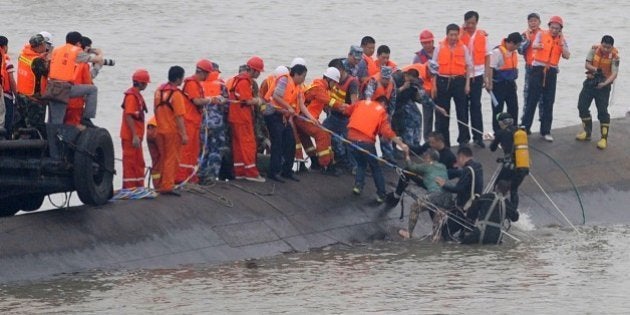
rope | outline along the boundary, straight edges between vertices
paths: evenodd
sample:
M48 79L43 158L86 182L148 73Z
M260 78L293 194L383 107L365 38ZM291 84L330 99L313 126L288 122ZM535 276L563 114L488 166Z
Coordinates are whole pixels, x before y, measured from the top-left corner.
M212 184L206 186L202 186L194 184L187 185L184 189L188 192L198 195L207 199L212 200L221 204L227 207L232 208L234 207L232 200L221 194L211 191L210 188L216 186L216 182L212 182ZM212 195L212 197L206 195L206 193Z
M69 207L69 205L72 193L71 191L69 194L66 192L64 192L64 198L65 198L61 205L58 205L53 202L50 196L50 195L51 194L47 195L48 200L52 206L58 209L67 208Z
M157 197L158 193L154 190L149 188L141 187L136 187L134 188L125 188L115 191L114 195L111 200L132 200L149 199L153 199Z
M530 172L530 176L535 183L541 190L546 197L551 203L554 207L562 216L569 224L575 231L577 234L581 234L577 228L575 226L567 217L564 213L556 204L547 193L540 184L534 176Z

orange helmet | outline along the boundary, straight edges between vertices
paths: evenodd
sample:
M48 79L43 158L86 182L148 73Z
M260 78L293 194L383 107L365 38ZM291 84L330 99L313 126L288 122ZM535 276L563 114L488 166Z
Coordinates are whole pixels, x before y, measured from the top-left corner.
M419 39L421 43L425 42L429 42L434 40L434 36L431 31L427 30L429 29L426 29L422 30L419 36Z
M549 21L548 24L548 25L552 23L556 23L563 27L563 19L559 16L552 16Z
M209 73L213 71L214 69L211 61L206 59L202 59L198 61L196 65L197 68Z
M148 71L144 69L138 69L133 73L132 78L133 81L143 83L150 83L150 77Z
M264 64L263 60L260 57L256 56L252 56L247 62L247 66L252 69L259 72L264 72Z

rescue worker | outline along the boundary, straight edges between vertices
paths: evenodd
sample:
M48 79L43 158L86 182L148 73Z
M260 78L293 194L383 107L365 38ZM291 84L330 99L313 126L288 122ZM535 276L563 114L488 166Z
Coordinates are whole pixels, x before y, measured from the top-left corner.
M382 68L386 66L392 68L392 70L396 70L398 65L394 62L390 60L390 57L391 51L389 47L385 45L380 45L377 50L377 56L376 60L374 60L375 69L376 71L373 75L377 74Z
M253 107L262 105L262 99L255 93L254 86L254 82L264 70L264 65L263 61L260 57L254 56L247 61L247 70L234 77L228 86L229 97L231 101L228 116L228 120L232 134L232 145L234 172L236 179L244 179L257 182L265 182L265 179L260 174L256 164L257 152L256 140L254 132Z
M276 80L276 84L271 97L276 112L265 117L271 140L271 153L269 170L267 177L272 180L279 182L285 182L277 176L296 181L300 180L293 175L292 169L295 157L295 141L292 123L295 115L302 113L310 120L315 120L304 104L304 97L302 85L305 80L307 72L307 68L303 65L298 64L290 68L289 74L282 75Z
M311 169L321 169L322 173L333 175L340 175L333 170L330 166L333 159L333 153L331 145L331 135L320 127L319 118L325 107L330 107L335 110L342 111L347 105L330 96L330 91L338 84L340 77L340 73L338 69L333 67L328 67L324 73L322 78L316 79L305 89L304 94L305 104L308 111L314 120L307 121L298 117L294 122L303 147L311 161ZM315 140L315 147L312 142L311 137ZM303 112L300 117L306 117Z
M472 231L465 230L461 239L461 244L500 244L502 240L502 236L503 224L506 219L512 222L518 221L519 215L517 209L505 196L509 188L509 182L504 180L499 180L495 186L495 192L484 194L477 198L472 204L466 215L468 220L473 226Z
M332 59L328 65L330 67L334 67L338 69L340 73L340 77L339 84L331 90L331 95L336 101L348 104L352 104L359 100L359 82L357 78L349 74L346 70L341 59ZM343 169L350 174L355 167L356 163L350 151L350 147L340 139L336 137L332 137L332 146L334 154L334 167L336 170ZM347 139L347 125L349 120L347 116L342 112L332 108L326 112L327 116L323 123L324 127Z
M408 224L408 229L402 229L397 232L405 239L411 238L420 213L423 211L429 211L429 214L433 220L436 211L447 211L452 208L453 202L451 194L443 190L434 180L438 177L447 178L447 167L439 162L439 153L435 150L429 148L422 156L423 161L420 163L413 163L407 156L405 170L412 172L420 176L424 187L428 192L422 199L417 201L423 206L419 207L413 207L409 215ZM398 202L407 184L402 185L400 180L396 191L387 195L387 204L391 207L395 206ZM404 173L401 177L406 176Z
M69 125L77 126L81 129L85 128L84 126L80 125L84 110L85 100L83 96L75 97L69 99L64 120L64 124ZM98 74L98 72L92 72L89 63L81 63L76 65L73 84L82 84L93 85L93 74ZM83 36L80 43L80 47L85 52L89 52L91 48L91 40L87 37Z
M523 103L526 107L529 91L529 79L531 75L534 52L532 45L538 33L541 31L540 27L541 21L539 13L530 13L527 17L528 25L528 29L521 34L523 40L520 45L518 50L519 54L523 55L525 62L525 72L523 88Z
M120 134L122 144L123 158L123 189L131 189L139 187L144 187L145 163L143 155L142 141L144 137L145 127L145 115L148 111L144 98L140 92L145 90L150 80L149 72L143 69L139 69L134 72L132 76L132 85L124 94L124 98L122 106L123 110L123 116Z
M416 66L422 80L425 91L430 97L432 94L433 80L434 80L433 76L427 68L429 62L433 57L435 48L434 43L434 36L432 32L426 29L420 32L419 38L422 48L420 51L416 52L411 66ZM422 104L423 122L422 121L423 130L423 138L426 143L430 132L433 131L434 119L434 108L428 104ZM403 68L404 72L409 69Z
M598 118L600 123L601 137L597 144L597 148L602 150L607 148L608 144L607 140L610 124L610 116L608 109L611 87L618 75L619 61L619 52L614 46L614 38L609 35L604 35L599 45L593 45L587 56L585 65L587 77L583 84L579 97L578 104L579 115L581 119L584 130L577 135L576 139L580 141L588 141L591 139L592 125L592 120L589 108L594 99L597 110Z
M566 39L562 33L563 25L563 21L561 17L557 16L552 16L548 22L549 30L539 32L536 37L532 45L534 52L531 75L529 79L529 90L527 100L522 118L521 125L524 125L529 135L530 134L537 103L542 96L540 112L540 134L544 141L552 142L551 128L553 117L553 108L555 96L558 68L560 58L569 59L570 53Z
M46 130L45 121L47 101L41 98L46 90L48 70L47 56L45 39L42 35L38 34L31 37L22 50L18 59L17 76L17 93L18 91L16 106L20 119L15 123L14 128L17 132L21 128L35 128L42 137L46 138Z
M17 88L15 78L14 76L15 70L14 66L8 53L8 39L4 36L0 36L0 55L2 55L4 59L4 64L0 69L1 73L0 77L2 82L0 82L3 91L5 108L4 125L7 139L10 139L12 135L15 110L15 98L17 94ZM2 128L2 124L0 124L0 128Z
M522 39L521 35L517 32L509 34L492 52L491 61L491 66L488 74L492 77L493 84L485 88L496 97L497 104L492 104L492 109L493 117L497 117L503 111L505 103L508 112L513 117L518 117L518 101L516 80L518 77L518 58L516 50L519 46ZM500 130L497 119L493 120L493 129L495 134Z
M186 112L186 97L179 87L183 82L185 71L181 66L173 66L169 69L168 76L168 82L161 85L156 91L154 95L154 109L157 125L157 130L159 141L160 157L157 169L161 177L157 191L162 194L179 196L180 194L174 190L175 178L179 164L180 152L183 146L188 143L189 139L186 130L184 119Z
M396 89L392 77L393 69L384 65L377 74L371 77L367 82L364 89L364 95L363 99L376 101L375 100L383 95L387 100L385 106L390 124L391 122L391 118L394 113L396 101ZM383 158L395 164L394 151L391 142L387 141L380 141L381 150L383 154Z
M200 136L202 140L203 152L199 159L199 169L198 174L200 185L208 185L218 180L223 159L231 149L227 145L225 116L230 103L227 101L229 96L225 82L220 77L219 65L213 62L213 70L202 84L204 92L204 97L209 98L213 101L203 107L203 117Z
M363 51L362 60L358 65L359 69L357 75L362 83L370 77L376 74L379 70L373 57L376 48L375 43L375 39L370 36L366 36L362 38L360 45Z
M446 240L451 239L464 227L460 224L464 221L465 213L470 207L475 198L482 193L483 187L483 170L482 165L474 160L472 150L468 147L459 147L457 154L457 160L458 170L449 171L449 179L455 178L459 178L456 184L447 183L446 178L436 177L436 183L445 191L456 194L455 203L456 208L449 212L448 216L449 218L442 229L441 237Z
M349 74L355 77L360 80L366 76L361 73L362 77L359 77L359 65L363 59L363 50L360 46L352 45L348 54L347 58L343 59L343 63L346 70Z
M360 101L346 108L346 112L350 117L348 125L348 140L352 142L357 147L370 153L369 155L354 148L352 152L357 163L357 168L353 190L354 195L360 195L363 190L365 182L365 171L369 164L377 192L376 202L380 203L384 203L386 194L385 187L385 180L379 162L376 158L375 140L378 134L381 138L390 140L399 146L407 157L410 148L399 138L391 128L385 106L387 102L387 98L383 94L374 101L368 100Z
M462 136L461 132L465 129L465 136L458 140L460 145L466 144L470 141L469 126L463 124L468 124L468 112L470 112L470 126L472 127L473 141L479 148L486 148L483 139L483 122L481 108L482 108L481 99L483 86L490 90L492 89L492 79L489 75L490 69L490 58L491 52L489 44L487 40L487 34L484 30L476 28L480 17L476 11L467 11L464 16L464 22L460 35L460 39L470 52L473 64L473 73L471 78L470 89L467 98L467 102L466 115L462 117L460 125L460 136Z
M432 61L432 66L431 70L437 75L434 81L434 86L432 90L432 96L436 103L446 111L447 115L450 115L450 99L454 99L456 110L458 120L464 123L468 123L467 95L470 90L470 79L472 75L472 59L468 48L459 39L460 27L455 24L449 24L446 29L446 38L439 43L435 48ZM449 116L441 116L437 115L435 118L435 130L441 133L445 137L446 145L450 147ZM458 126L459 133L457 141L463 144L468 142L470 136L468 127L460 123Z
M518 189L520 185L529 172L529 161L517 161L516 150L518 146L522 146L518 149L527 149L523 144L515 145L515 134L519 130L514 124L513 116L508 113L499 113L496 118L500 128L495 134L495 138L490 145L490 151L495 152L500 144L504 154L503 158L497 160L502 164L502 168L496 180L507 180L510 184L510 199L515 208L518 208L519 200ZM524 139L528 138L524 133Z
M76 85L72 83L74 79L75 69L78 64L90 62L103 65L103 57L99 55L90 54L84 51L79 47L82 36L80 33L76 32L69 32L66 36L66 44L56 48L52 51L52 55L50 63L49 80L47 87L47 97L51 99L49 110L49 122L55 124L62 124L65 116L68 98L81 96L85 97L85 107L81 121L82 125L88 127L94 127L91 119L95 118L97 103L97 87L93 85L83 84Z
M184 79L182 91L186 97L186 112L184 116L184 120L187 134L189 136L189 140L187 144L183 146L180 154L179 167L175 180L177 184L188 182L195 184L199 182L196 170L200 153L200 138L201 126L203 115L203 107L208 105L213 101L210 97L205 97L202 84L213 70L212 61L205 59L201 59L196 64L195 73L191 76Z
M157 125L157 121L154 115L148 121L146 129L146 136L148 149L150 154L151 158L152 165L150 169L150 174L153 185L156 188L160 186L160 181L161 177L160 170L157 168L160 164L160 152L164 150L162 148L163 146L162 137L158 137Z

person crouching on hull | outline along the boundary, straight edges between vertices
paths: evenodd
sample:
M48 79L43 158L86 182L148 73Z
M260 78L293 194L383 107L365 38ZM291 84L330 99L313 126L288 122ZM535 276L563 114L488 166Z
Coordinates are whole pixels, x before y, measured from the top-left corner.
M509 191L510 183L505 180L499 180L495 187L495 192L484 194L474 201L467 212L467 219L474 224L472 231L465 231L461 240L461 244L500 244L502 239L503 223L507 219L515 223L519 218L519 214L515 207L510 201L506 199L505 194Z
M385 180L379 162L375 159L376 153L375 141L378 134L383 138L390 139L404 151L407 157L409 149L391 128L388 118L386 108L388 100L386 96L381 96L374 101L366 100L358 102L348 107L346 112L350 117L348 127L348 139L353 142L356 146L370 153L370 156L354 147L352 153L357 161L357 169L353 191L354 195L360 195L364 186L366 167L369 165L372 171L372 175L377 189L377 202L382 203L385 199Z

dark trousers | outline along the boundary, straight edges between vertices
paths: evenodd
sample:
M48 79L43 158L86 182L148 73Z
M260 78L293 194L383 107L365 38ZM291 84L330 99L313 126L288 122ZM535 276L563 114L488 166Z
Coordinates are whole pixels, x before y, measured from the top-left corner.
M557 76L557 68L546 68L542 66L533 66L529 81L529 87L527 100L522 119L521 124L524 125L528 133L531 133L531 128L537 105L542 95L542 100L540 103L540 131L541 135L545 135L550 134L553 117L553 107L555 99Z
M15 107L14 99L6 97L4 97L5 107L5 124L4 126L7 132L6 134L8 139L11 137L13 126Z
M508 113L512 116L515 121L518 119L518 106L517 87L515 81L502 81L498 82L493 82L493 92L497 100L498 104L493 104L492 109L493 114L492 118L493 126L493 130L496 134L500 129L500 128L496 119L498 113L502 113L504 109L504 105L506 105Z
M599 122L607 124L610 123L610 116L608 111L609 99L612 86L608 85L598 90L594 85L592 80L587 79L584 83L578 99L578 109L580 118L591 118L590 107L594 99L597 110ZM8 111L8 105L7 107L7 113Z
M356 164L347 144L340 139L332 135L331 141L334 154L335 163L339 163L340 166L344 166L350 171ZM349 119L346 117L340 114L331 113L323 122L323 126L329 129L338 135L347 138L347 126Z
M467 97L468 103L468 107L466 110L466 120L461 121L468 123L468 111L470 114L470 124L473 128L472 132L474 141L483 141L483 123L481 107L482 108L481 99L484 81L484 75L480 75L472 78L470 87L470 91ZM469 126L464 126L466 130L466 137L462 138L462 142L458 140L459 143L468 143L470 139L469 130ZM459 115L459 109L458 111L458 117Z
M468 120L467 100L465 90L466 78L462 76L463 77L448 78L448 77L437 76L436 81L437 89L436 104L444 108L449 115L450 113L450 101L452 97L456 105L457 119L467 124ZM449 130L450 118L442 115L435 115L435 130L441 133L444 137L446 146L450 148L450 134ZM460 123L458 123L459 134L457 142L468 142L470 139L469 130L467 125L465 126Z
M295 156L295 151L296 143L291 125L284 119L283 114L279 113L275 113L271 115L265 116L265 120L270 137L271 145L270 167L269 168L268 176L276 176L281 173L285 175L291 174Z
M528 170L518 169L513 169L504 165L499 174L496 180L506 180L510 182L510 200L514 207L517 208L519 203L518 189L524 179L528 174Z
M372 172L372 176L376 187L378 196L383 197L385 196L385 181L383 173L378 160L372 156L353 148L352 152L357 164L357 169L355 177L355 187L359 187L362 191L365 184L365 172L368 165L370 166ZM376 156L376 149L374 143L362 142L353 142L354 144Z
M427 104L422 104L422 114L423 122L422 127L423 141L426 142L428 141L429 133L433 132L434 112L434 108L431 106Z

